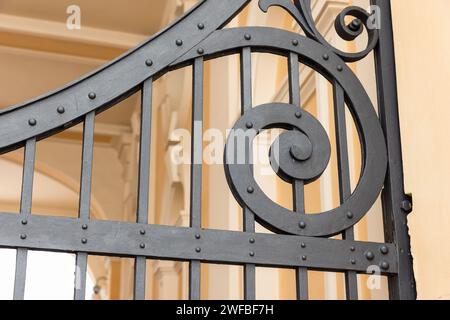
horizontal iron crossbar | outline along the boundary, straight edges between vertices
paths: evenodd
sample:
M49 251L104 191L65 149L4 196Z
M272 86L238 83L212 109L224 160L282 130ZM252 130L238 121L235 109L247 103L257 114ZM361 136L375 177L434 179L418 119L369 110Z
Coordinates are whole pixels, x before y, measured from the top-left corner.
M72 253L81 252L98 255L129 257L143 256L149 258L186 261L195 260L206 262L228 264L242 264L251 263L259 266L276 267L306 267L317 270L345 271L350 270L365 273L370 266L387 263L390 268L381 271L385 274L396 274L398 270L395 246L391 244L374 243L270 234L261 234L214 230L209 230L107 221L89 221L87 230L80 219L31 215L26 222L18 214L2 213L0 217L0 245L9 248L21 248ZM373 252L373 259L367 260L367 252ZM382 247L387 247L388 254L381 253Z

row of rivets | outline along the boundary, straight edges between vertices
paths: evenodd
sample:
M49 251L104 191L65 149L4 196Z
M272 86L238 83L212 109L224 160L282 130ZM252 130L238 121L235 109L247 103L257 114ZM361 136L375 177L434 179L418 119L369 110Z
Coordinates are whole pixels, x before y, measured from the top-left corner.
M140 229L139 232L140 235L144 236L146 234L146 230L144 229ZM141 249L145 249L146 248L146 244L144 243L140 243L139 246Z
M37 124L37 120L33 118L32 118L28 120L28 124L31 126L36 126ZM56 111L60 114L64 114L66 110L65 110L64 106L59 106ZM95 92L90 92L88 95L89 99L94 100L95 100L97 96ZM153 66L153 61L150 59L146 59L145 64L149 67ZM178 38L175 42L177 46L182 46L183 44L183 40L179 39ZM197 27L199 30L203 30L205 26L203 23L198 23ZM199 55L204 53L204 49L199 47L198 51Z
M302 242L300 245L302 249L305 249L306 247L306 243ZM301 257L303 261L306 261L307 260L307 256L306 255L302 255L302 257ZM301 221L300 225L302 223ZM306 228L306 223L305 226Z
M372 251L368 251L364 254L368 260L374 260L375 256ZM379 266L384 270L388 270L390 266L388 262L382 261ZM389 250L385 245L380 248L380 252L384 254L388 254ZM21 234L20 237L23 241L27 238L27 234ZM21 221L22 225L28 225L28 220L24 219ZM86 238L82 238L81 241L82 244L87 244L88 240ZM83 223L82 228L84 230L88 230L88 225ZM250 238L248 243L254 244L256 239ZM145 243L142 243L139 245L141 249L145 249L146 247ZM254 257L255 255L254 251L250 251L248 256ZM197 240L201 239L201 235L196 233L195 237ZM352 265L356 264L356 259L351 259L350 261ZM144 229L141 229L140 232L141 235L145 235L146 233ZM195 250L197 253L201 253L201 248L197 247ZM303 241L301 244L301 248L306 248L306 245ZM306 261L307 260L307 256L303 255L301 260ZM349 251L355 252L356 248L352 246Z
M356 264L356 260L355 259L351 259L350 262L353 266L354 265ZM357 249L353 246L351 246L350 249L351 252L355 252L356 250Z
M348 27L350 30L355 32L359 30L361 26L362 21L359 19L354 19L348 26Z
M325 55L324 53L322 57L323 59L323 60L327 61L331 58L330 57L329 55L325 53ZM339 64L338 66L337 64L337 69L340 73L341 72L344 70L343 66Z
M201 239L201 235L197 233L196 235L195 233L195 238L196 240L200 240ZM198 254L199 253L201 252L201 247L196 247L195 250Z
M254 244L255 243L255 239L254 238L250 238L249 241L250 244ZM255 256L255 252L254 251L250 251L249 254L250 257L254 257Z

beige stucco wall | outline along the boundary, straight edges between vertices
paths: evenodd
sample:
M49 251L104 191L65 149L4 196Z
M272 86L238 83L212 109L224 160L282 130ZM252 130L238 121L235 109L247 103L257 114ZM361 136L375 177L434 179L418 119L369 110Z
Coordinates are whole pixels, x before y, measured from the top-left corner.
M415 271L417 279L418 297L424 299L450 299L450 234L448 229L450 225L450 145L450 97L449 93L450 75L450 43L448 35L450 28L448 13L450 9L450 1L446 0L423 1L419 0L393 0L393 8L399 90L401 127L402 131L404 158L406 191L414 194L414 212L410 217L410 221Z

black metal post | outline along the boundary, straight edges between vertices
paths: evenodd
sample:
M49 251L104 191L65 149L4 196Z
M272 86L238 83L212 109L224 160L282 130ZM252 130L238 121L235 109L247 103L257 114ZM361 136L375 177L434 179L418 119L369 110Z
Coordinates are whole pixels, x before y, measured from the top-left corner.
M399 270L398 275L389 278L389 291L391 299L416 299L416 293L409 233L408 235L407 214L411 212L412 206L409 197L405 195L404 188L402 154L397 89L395 54L392 21L391 4L389 0L372 0L371 3L379 7L381 16L379 35L379 43L375 50L375 58L378 94L379 116L385 134L388 152L388 171L382 196L385 233L386 242L397 243Z

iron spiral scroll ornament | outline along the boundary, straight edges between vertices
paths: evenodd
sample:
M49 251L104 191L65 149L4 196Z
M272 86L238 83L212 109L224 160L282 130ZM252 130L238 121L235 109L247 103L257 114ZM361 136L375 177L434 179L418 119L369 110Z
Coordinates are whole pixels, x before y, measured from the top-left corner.
M230 189L239 203L253 212L257 221L268 229L278 233L317 237L326 237L339 234L359 222L373 205L381 192L387 169L387 153L384 135L371 101L358 79L345 62L357 61L363 58L376 46L378 39L378 31L367 28L369 36L367 49L357 53L346 53L331 46L317 31L311 16L309 1L269 0L261 0L259 3L262 10L267 11L270 6L279 6L289 11L305 32L294 52L298 54L300 60L325 76L328 80L341 86L344 93L345 101L353 117L361 141L362 159L361 175L358 184L353 192L340 206L329 211L312 215L289 210L272 201L260 188L253 175L252 156L252 147L254 139L265 130L277 128L286 130L275 141L270 150L270 164L279 177L290 183L301 181L306 185L318 179L326 169L329 163L331 151L330 142L326 131L314 116L292 104L280 103L272 103L255 107L246 112L236 123L228 138L224 154L225 172ZM360 8L352 7L343 10L336 20L335 26L339 35L347 40L353 40L362 33L370 18L369 14ZM287 34L283 31L264 29L265 34L272 32L271 39L282 38ZM355 18L349 25L345 25L345 18L349 15ZM279 37L274 35L280 31ZM244 140L245 146L241 147Z
M359 52L351 53L345 52L332 46L320 33L317 29L311 11L311 5L310 0L279 0L259 0L259 5L262 11L267 12L270 7L275 6L281 7L288 11L297 22L307 37L316 41L328 48L346 62L355 62L360 60L367 56L375 47L379 38L378 30L376 27L376 21L372 21L378 17L356 6L351 6L346 8L336 17L335 24L336 31L341 38L347 41L352 41L362 34L365 28L368 34L368 42L366 48ZM345 17L354 17L353 21L349 24L346 24Z

